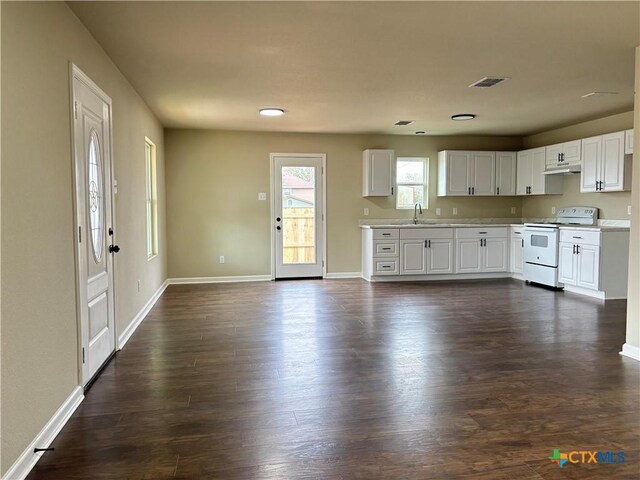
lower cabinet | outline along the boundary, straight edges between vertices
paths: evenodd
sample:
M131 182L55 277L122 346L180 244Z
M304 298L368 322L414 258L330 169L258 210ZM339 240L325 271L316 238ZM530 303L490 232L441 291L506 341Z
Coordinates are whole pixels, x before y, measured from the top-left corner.
M561 234L561 240L559 244L559 281L564 284L592 290L599 290L600 246L600 237L599 233L593 232L571 231L563 231Z
M450 274L454 272L453 263L454 252L453 229L448 228L400 229L400 275Z
M524 265L524 258L523 254L524 246L524 227L511 227L510 236L510 272L519 275L523 275Z
M495 273L508 271L508 262L509 244L508 231L506 227L474 228L456 228L456 273Z

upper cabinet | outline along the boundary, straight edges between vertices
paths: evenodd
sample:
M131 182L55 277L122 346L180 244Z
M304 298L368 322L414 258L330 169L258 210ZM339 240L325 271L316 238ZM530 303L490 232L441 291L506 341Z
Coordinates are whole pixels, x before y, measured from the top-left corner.
M516 195L516 188L517 156L516 152L496 152L496 195Z
M438 196L484 196L495 195L496 183L496 153L479 151L440 151L438 155Z
M630 190L631 184L631 155L625 155L625 132L618 132L609 134L582 139L582 155L581 192L609 192Z
M580 165L581 161L581 139L545 147L546 152L546 168L549 169L560 168L565 166Z
M625 149L624 153L627 154L633 154L634 131L633 129L632 129L625 131Z
M545 175L544 173L546 166L546 147L537 148L521 151L517 153L517 195L533 195L556 194L562 194L563 178L559 175Z
M385 149L368 149L363 151L363 197L372 196L389 196L393 195L393 168L395 160L394 151Z

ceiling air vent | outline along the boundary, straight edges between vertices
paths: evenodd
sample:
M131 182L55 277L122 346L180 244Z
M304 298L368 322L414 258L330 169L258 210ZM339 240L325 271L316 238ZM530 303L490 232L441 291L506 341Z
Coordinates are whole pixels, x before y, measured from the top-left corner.
M509 80L509 77L485 77L469 85L469 87L484 88L489 88L494 86L504 81Z
M394 125L399 126L405 126L414 123L414 121L412 120L400 120L396 122L395 121Z
M581 96L581 98L600 97L605 96L616 95L619 93L617 92L609 92L599 91L595 91Z

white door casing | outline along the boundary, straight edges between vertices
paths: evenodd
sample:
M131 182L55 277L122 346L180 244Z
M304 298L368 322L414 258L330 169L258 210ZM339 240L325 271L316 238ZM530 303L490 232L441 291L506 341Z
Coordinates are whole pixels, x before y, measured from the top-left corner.
M326 203L326 179L325 175L326 165L326 154L293 154L271 153L270 157L271 165L271 209L272 219L271 223L272 237L272 278L326 277L326 221L325 217ZM294 182L304 194L296 196L296 188L289 189L283 183L283 171L288 178L292 168L302 170L311 176L301 182ZM300 247L289 245L292 241L284 236L309 227L313 228L313 235L308 240L309 245L302 241L302 231L296 240L297 245L305 245ZM295 223L286 213L287 209L297 207L308 211L304 220ZM301 256L291 257L285 253L285 248L301 249Z
M91 380L115 350L115 313L113 259L109 246L113 237L113 206L111 142L111 99L76 66L71 64L74 181L75 231L76 273L79 332L80 382L83 387Z

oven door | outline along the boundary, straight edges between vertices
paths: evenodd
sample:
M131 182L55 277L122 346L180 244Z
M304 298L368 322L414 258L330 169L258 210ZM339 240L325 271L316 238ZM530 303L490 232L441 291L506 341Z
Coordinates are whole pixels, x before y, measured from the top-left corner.
M552 267L558 267L558 228L530 227L525 227L525 234L524 261L528 263Z

